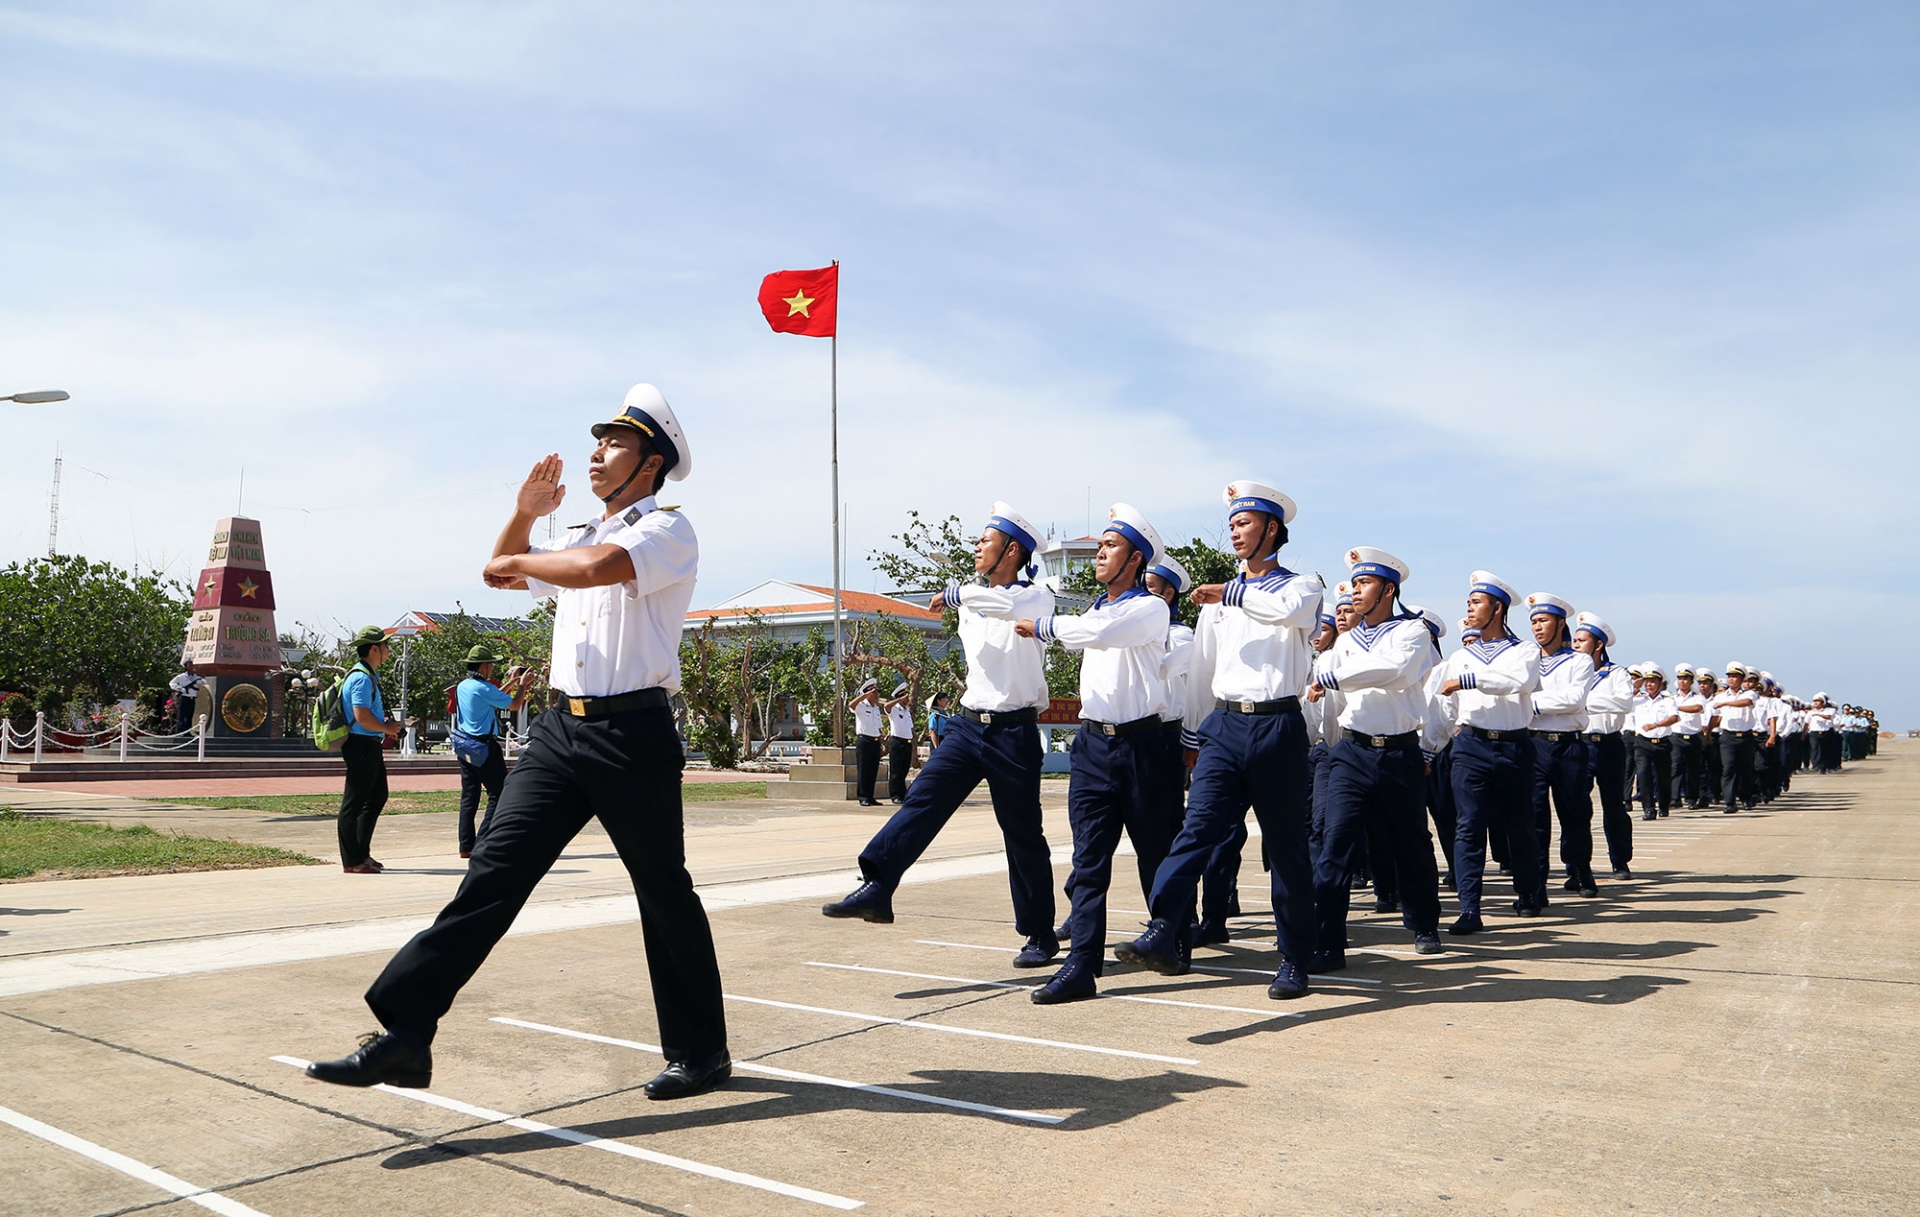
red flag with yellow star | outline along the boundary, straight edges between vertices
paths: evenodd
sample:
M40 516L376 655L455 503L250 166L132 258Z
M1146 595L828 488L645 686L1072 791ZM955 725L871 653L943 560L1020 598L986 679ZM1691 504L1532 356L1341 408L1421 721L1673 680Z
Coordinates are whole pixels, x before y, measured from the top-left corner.
M778 271L764 277L757 299L771 328L775 331L815 337L833 337L836 332L838 265L815 269Z

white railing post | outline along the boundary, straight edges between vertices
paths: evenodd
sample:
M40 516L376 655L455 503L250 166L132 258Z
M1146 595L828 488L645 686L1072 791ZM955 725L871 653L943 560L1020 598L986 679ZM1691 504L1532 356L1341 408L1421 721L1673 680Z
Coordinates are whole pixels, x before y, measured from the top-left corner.
M197 719L198 740L197 747L197 761L204 761L206 753L207 724L207 715L200 715Z
M120 722L119 760L122 763L127 762L130 730L130 721L124 713Z
M10 755L12 730L10 721L0 720L0 763L6 763Z
M38 764L42 762L45 732L45 711L36 711L34 742L34 763Z

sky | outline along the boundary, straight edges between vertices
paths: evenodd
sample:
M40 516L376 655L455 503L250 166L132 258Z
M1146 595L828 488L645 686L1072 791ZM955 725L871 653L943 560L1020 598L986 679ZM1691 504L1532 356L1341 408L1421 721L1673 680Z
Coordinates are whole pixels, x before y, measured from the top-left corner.
M0 392L67 389L61 406L0 406L0 564L45 554L53 459L63 456L59 550L193 579L220 516L259 518L285 629L345 630L420 609L516 614L527 594L485 590L478 574L532 460L557 450L574 468L561 524L590 518L587 430L639 380L659 385L688 432L696 473L670 490L703 538L698 607L771 578L830 581L829 343L769 332L754 301L762 274L842 260L839 432L850 588L884 588L865 557L918 512L980 524L996 498L1069 537L1126 500L1172 538L1223 536L1221 486L1238 477L1277 484L1301 504L1285 563L1337 580L1346 547L1376 544L1410 563L1407 599L1456 612L1476 567L1599 613L1623 636L1618 660L1762 665L1791 692L1875 705L1887 727L1920 727L1911 663L1886 655L1880 627L1919 594L1916 391L1920 377L1920 9L1902 4L979 4L120 5L0 3Z

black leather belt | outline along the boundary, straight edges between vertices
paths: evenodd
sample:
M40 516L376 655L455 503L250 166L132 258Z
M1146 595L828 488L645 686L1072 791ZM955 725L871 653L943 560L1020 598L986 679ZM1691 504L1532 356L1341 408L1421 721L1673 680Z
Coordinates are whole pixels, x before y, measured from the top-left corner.
M578 697L563 695L558 706L571 716L581 718L598 718L637 710L670 708L670 696L664 688L654 687L607 697Z
M1110 723L1087 719L1080 720L1082 727L1095 733L1110 737L1128 736L1160 729L1162 720L1156 715L1142 718L1123 723Z
M1390 735L1370 735L1358 733L1348 729L1342 729L1341 740L1376 749L1412 746L1418 745L1419 731L1411 731Z
M1574 731L1554 731L1534 730L1533 735L1537 738L1541 738L1553 742L1559 742L1573 740L1579 738L1581 733Z
M1032 724L1037 722L1037 708L1031 707L1002 711L980 711L962 705L958 711L961 716L983 725L1011 725Z
M1620 733L1616 732L1588 732L1583 734L1583 738L1592 741L1598 741L1610 737L1615 737Z
M1468 724L1462 728L1476 737L1495 742L1528 739L1533 733L1527 728L1492 730Z
M1230 712L1249 715L1268 715L1289 712L1298 712L1300 708L1299 699L1294 696L1268 701L1238 701L1216 700L1214 708Z

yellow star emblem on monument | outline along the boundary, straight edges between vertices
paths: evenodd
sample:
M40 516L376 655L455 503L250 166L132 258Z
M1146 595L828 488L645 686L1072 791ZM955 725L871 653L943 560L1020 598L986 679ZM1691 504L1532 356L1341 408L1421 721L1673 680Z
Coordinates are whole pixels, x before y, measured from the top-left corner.
M204 585L204 589L209 595L213 594L217 587L217 578L211 574Z
M238 586L243 598L255 598L259 585L248 578L241 582Z
M810 318L809 307L818 298L810 298L805 295L803 290L799 290L794 297L783 299L789 306L789 317L796 315Z

